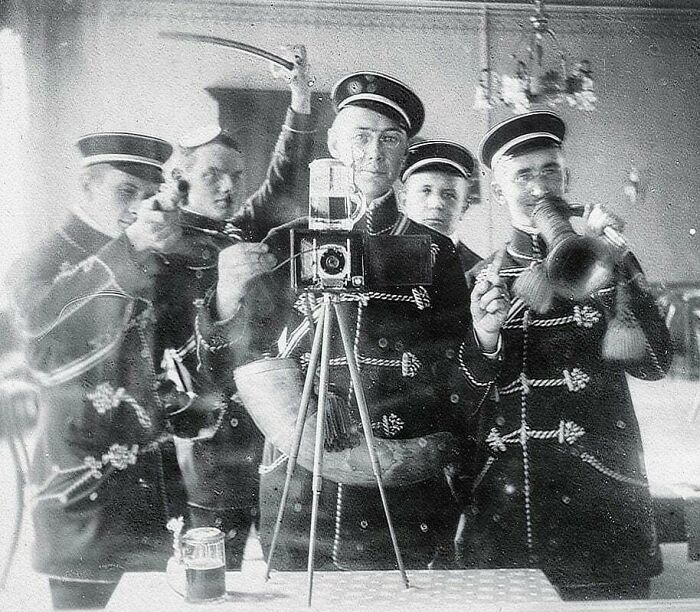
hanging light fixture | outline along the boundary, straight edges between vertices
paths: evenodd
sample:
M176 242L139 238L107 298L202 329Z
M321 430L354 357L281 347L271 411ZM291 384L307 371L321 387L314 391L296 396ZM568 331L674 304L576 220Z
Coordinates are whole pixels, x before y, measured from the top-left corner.
M529 17L529 27L524 29L511 56L513 63L513 73L501 74L489 69L482 69L475 93L474 110L484 110L503 104L517 113L527 112L534 105L554 107L567 103L570 107L586 111L595 111L596 99L590 61L580 60L570 73L567 68L567 58L559 43L555 33L549 25L549 17L545 12L544 1L533 0L534 14ZM548 66L544 61L544 47L547 40L556 54L556 63Z

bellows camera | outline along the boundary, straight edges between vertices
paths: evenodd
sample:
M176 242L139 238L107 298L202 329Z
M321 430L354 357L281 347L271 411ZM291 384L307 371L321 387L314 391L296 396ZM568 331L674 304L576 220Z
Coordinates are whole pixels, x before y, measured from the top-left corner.
M360 232L313 230L290 230L291 252L291 284L294 290L329 291L357 291L392 286L405 286L428 285L432 284L432 261L430 247L430 235L371 236Z

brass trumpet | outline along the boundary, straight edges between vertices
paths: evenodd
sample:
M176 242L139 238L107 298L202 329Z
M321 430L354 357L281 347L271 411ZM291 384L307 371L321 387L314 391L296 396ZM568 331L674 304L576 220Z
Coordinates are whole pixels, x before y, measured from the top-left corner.
M555 293L561 297L575 301L583 299L607 285L613 277L614 259L609 244L602 239L590 236L581 236L574 231L569 221L572 211L567 202L560 198L547 196L538 203L532 214L533 222L539 230L548 247L549 253L544 263L547 274Z

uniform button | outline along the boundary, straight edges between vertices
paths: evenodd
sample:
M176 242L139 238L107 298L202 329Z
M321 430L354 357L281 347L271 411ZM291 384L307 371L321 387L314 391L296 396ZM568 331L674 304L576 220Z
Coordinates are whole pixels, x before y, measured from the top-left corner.
M419 437L418 443L421 448L425 448L427 446L427 442L426 439L421 437L420 439Z
M388 340L385 338L380 338L378 341L378 345L382 348L386 348L388 345Z
M203 259L209 259L211 256L211 252L207 249L203 249L202 254Z
M215 517L214 522L214 526L217 526L215 527L219 528L221 527L223 523L223 519L220 517Z
M201 279L203 276L203 271L201 270L196 270L195 272L195 276L197 279Z
M555 548L558 544L558 543L557 539L552 537L553 538L549 538L548 542L548 546L551 548Z
M429 528L429 526L425 523L421 523L420 526L420 530L424 533L428 532Z
M626 428L626 424L625 421L621 420L619 420L616 422L616 426L620 429L624 429Z
M299 503L295 503L293 507L294 512L298 512L297 513L301 512L302 508L302 505Z
M399 352L402 352L404 348L404 345L402 341L397 341L394 346L395 350Z
M360 543L357 543L355 547L357 551L363 551L365 547L364 548L364 544Z
M238 533L236 529L231 529L225 534L226 539L231 540L235 538L237 534Z
M445 356L449 359L453 359L455 355L455 353L454 349L450 348L448 348L445 352Z
M499 514L497 513L496 513L492 515L492 521L496 523L498 523L499 522L501 518Z
M571 500L569 496L564 495L561 499L563 503L567 505L570 504Z
M238 419L234 417L235 418L231 418L230 423L231 427L235 428L237 427L239 423Z
M140 356L145 359L146 358L148 358L150 354L148 350L147 349L143 349L140 353Z
M89 496L89 499L92 501L94 501L98 498L98 494L96 492L92 492Z
M458 403L460 399L460 398L459 394L455 393L452 393L450 396L450 402L454 404Z
M362 520L361 522L360 520L360 527L363 529L367 529L368 525L368 523L366 520Z
M498 416L495 420L496 424L500 426L504 426L505 424L505 418L502 416Z
M143 478L139 478L137 482L138 482L138 486L145 489L150 489L151 487L151 485L144 479Z
M510 484L509 484L505 486L505 492L510 495L511 495L516 492L516 488L514 485Z
M258 512L258 510L256 507L252 507L250 510L250 515L254 517L257 516Z
M251 463L253 462L253 457L249 455L247 456L246 457L246 462Z

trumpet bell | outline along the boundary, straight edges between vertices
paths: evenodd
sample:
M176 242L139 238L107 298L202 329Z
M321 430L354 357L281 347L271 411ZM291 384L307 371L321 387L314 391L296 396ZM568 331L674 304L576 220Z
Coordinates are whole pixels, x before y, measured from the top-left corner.
M563 199L552 196L544 196L533 211L532 218L548 247L549 253L545 261L545 266L554 291L561 297L575 301L584 299L605 286L612 280L614 269L614 260L609 246L604 240L591 236L581 236L574 231L569 220L571 212L569 206Z
M252 362L236 368L234 376L239 396L253 420L269 442L286 455L291 454L304 383L304 377L297 362L290 358L269 358ZM437 432L419 438L403 439L372 438L385 487L404 486L443 476L445 466L458 460L460 451L454 436L448 432ZM325 451L322 464L322 476L327 479L348 485L376 487L376 479L365 441L363 437L355 446L341 450ZM307 414L298 455L298 464L313 472L316 419L311 408Z
M609 284L613 276L614 264L611 252L606 243L597 238L589 236L580 236L574 234L567 237L554 247L548 256L546 264L548 275L552 282L555 292L562 297L575 301L582 300Z

